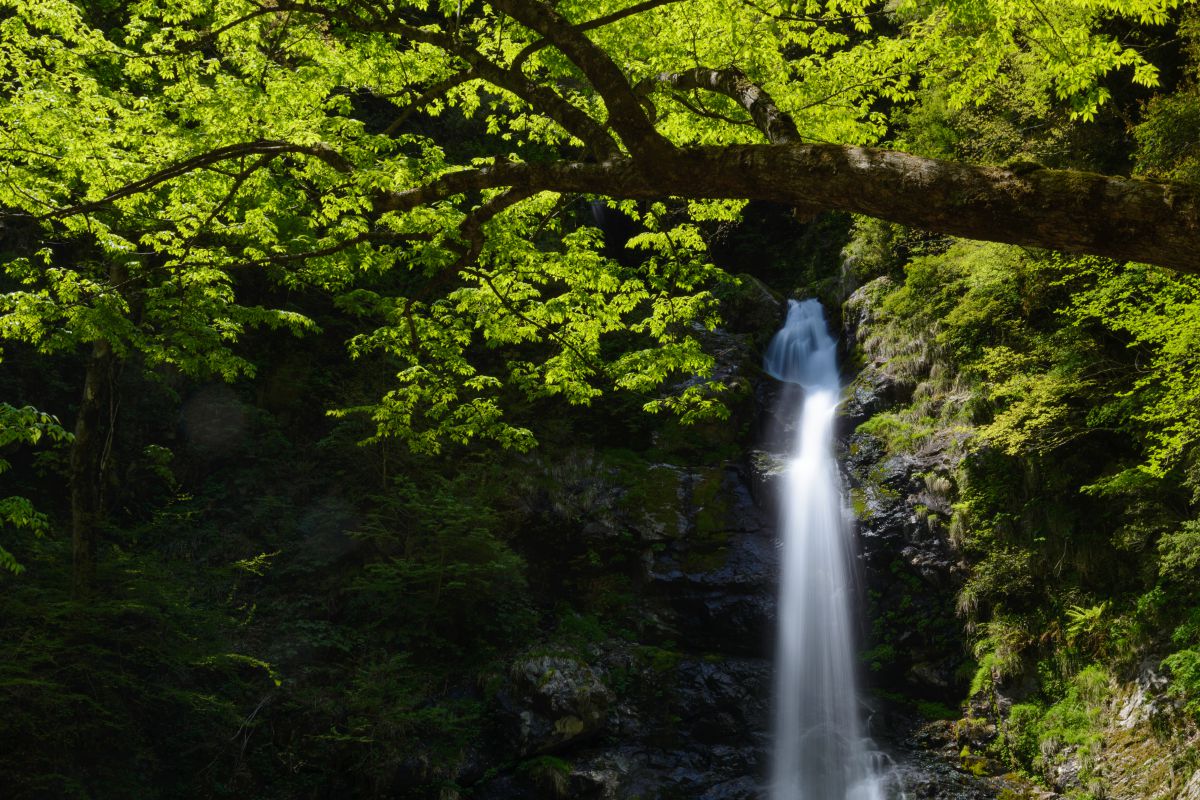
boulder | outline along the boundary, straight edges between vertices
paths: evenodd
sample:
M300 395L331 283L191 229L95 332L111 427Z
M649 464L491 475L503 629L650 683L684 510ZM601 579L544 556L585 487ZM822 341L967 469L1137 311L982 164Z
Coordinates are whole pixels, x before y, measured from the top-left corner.
M551 753L589 740L604 730L609 707L613 700L612 694L589 667L581 661L564 656L538 655L519 660L511 666L508 687L499 693L498 699L512 733L511 739L522 756Z

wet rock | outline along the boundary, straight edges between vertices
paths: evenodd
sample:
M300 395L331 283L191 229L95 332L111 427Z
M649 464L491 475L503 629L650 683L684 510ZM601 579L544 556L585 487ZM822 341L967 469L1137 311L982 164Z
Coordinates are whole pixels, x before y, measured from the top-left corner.
M841 459L857 524L863 572L868 594L868 616L882 621L875 626L879 657L871 659L879 682L895 690L945 702L957 702L964 690L966 653L955 609L957 591L965 576L965 567L950 542L948 533L954 487L951 477L953 442L911 453L889 453L882 439L854 430L841 440Z
M748 455L748 463L751 477L750 488L755 501L760 507L774 511L777 507L777 499L780 489L780 485L786 473L788 460L785 455L762 450L755 450Z
M922 757L913 753L909 759L901 762L896 767L899 786L889 794L889 798L897 800L902 797L906 800L994 800L999 794L995 783L968 773L943 760Z
M1057 752L1049 759L1045 769L1045 776L1052 786L1060 792L1065 792L1081 788L1082 784L1080 778L1083 769L1079 755L1078 747L1068 746Z
M765 800L766 794L759 778L760 766L755 758L748 758L746 748L729 745L715 745L705 748L681 747L673 749L631 746L597 753L577 769L593 776L601 776L610 797L631 800L638 798L705 798L709 800Z
M620 779L621 773L617 770L597 768L577 768L572 770L570 777L570 797L582 800L615 800L619 799Z
M696 379L703 381L714 380L729 383L735 380L745 380L748 374L753 372L751 365L756 365L757 358L754 353L752 337L748 334L734 333L725 328L709 330L701 325L695 324L693 330L706 352L714 358L715 362L711 376L704 379Z
M1129 693L1117 710L1115 722L1119 728L1130 729L1142 723L1150 722L1157 716L1172 710L1172 705L1164 701L1165 693L1170 681L1166 674L1160 669L1160 659L1156 658L1143 659L1139 666L1136 679Z
M507 690L500 693L498 699L509 720L511 738L522 756L555 752L569 744L574 745L592 738L603 730L612 695L591 669L581 661L559 656L533 656L514 663L510 670L510 681Z
M667 626L659 632L663 639L673 639L690 650L760 656L766 652L774 622L774 579L777 557L773 528L752 496L745 469L734 465L716 473L692 473L687 494L689 506L682 514L689 522L688 533L651 553L645 577L662 604L655 618Z
M674 694L675 714L684 728L700 743L719 744L729 741L729 731L763 732L769 725L768 705L771 694L771 666L766 660L730 657L722 658L712 656L705 659L688 659L681 662L678 669Z
M751 334L759 343L763 342L779 327L785 312L785 305L782 298L762 281L751 275L743 273L736 276L738 284L727 292L721 303L721 311L726 324L730 329Z
M1003 797L1041 800L1057 796L1040 790L1025 779L1015 775L995 776L987 773L998 771L997 765L989 761L979 750L965 742L961 725L950 721L924 721L894 710L888 726L889 763L894 779L888 789L887 800L987 800Z
M886 647L875 671L884 684L911 694L956 703L964 687L966 652L955 610L956 594L964 575L963 567L946 538L944 519L937 510L920 502L927 487L926 473L932 465L913 456L887 456L879 441L857 433L847 440L846 470L851 503L856 513L859 545L868 597L868 615L883 620L883 627L876 626L878 644Z
M698 800L756 800L761 797L761 789L758 783L749 777L742 777L713 786L700 795Z
M911 392L910 388L897 382L885 372L879 369L865 369L852 381L845 391L841 413L844 426L851 431L877 413L904 401Z

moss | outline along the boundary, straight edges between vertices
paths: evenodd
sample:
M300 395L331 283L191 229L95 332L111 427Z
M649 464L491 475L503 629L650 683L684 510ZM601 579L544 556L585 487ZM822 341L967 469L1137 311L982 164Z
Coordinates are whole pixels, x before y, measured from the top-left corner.
M676 651L650 645L644 645L637 648L637 655L644 664L655 673L671 673L675 671L683 659L683 654Z
M931 721L942 720L957 720L961 716L959 710L950 707L942 703L934 701L918 701L916 704L916 709L919 714L926 719Z
M631 519L644 521L647 532L658 536L675 537L681 530L683 489L680 471L670 465L650 463L628 450L614 450L604 452L604 460L617 468L617 480L625 490L619 502L620 509Z
M592 645L602 642L608 638L608 632L604 623L600 617L594 614L580 613L570 609L566 609L561 612L554 638L554 646L543 652L536 650L537 654L554 655L565 653L572 657L587 658L590 654Z
M906 414L887 412L877 414L861 424L856 431L880 438L889 453L913 452L923 443L934 437L941 429L940 421L929 417L912 418Z
M682 566L684 570L691 573L697 573L710 572L721 568L726 563L728 556L728 548L723 547L702 552L691 551L683 560Z
M871 519L870 507L865 489L855 487L850 489L849 496L851 507L855 518L864 521Z
M540 756L523 762L517 767L517 772L537 787L540 793L544 796L556 798L568 797L570 776L572 772L572 766L568 761L552 756Z
M743 425L736 422L741 414L734 414L730 419L686 425L675 419L668 419L655 431L652 448L646 452L648 458L665 461L684 460L693 464L719 464L738 458L745 440ZM748 386L739 380L723 399L727 406L732 406L749 398Z
M690 505L694 510L694 516L689 521L689 536L688 549L681 566L689 572L703 572L720 568L726 562L728 550L728 540L731 527L731 508L724 484L724 470L716 467L696 472L689 484Z
M1111 688L1110 676L1099 666L1092 665L1081 670L1065 684L1065 696L1048 706L1037 703L1025 703L1012 706L993 751L1010 764L1031 774L1044 774L1068 753L1080 763L1079 777L1088 794L1100 794L1103 790L1097 763L1107 736L1103 726Z
M724 491L724 471L720 469L710 469L699 473L692 485L692 502L697 511L695 521L695 532L701 540L710 540L728 531L730 526L730 503Z
M885 642L876 645L861 654L860 658L872 672L880 673L889 670L894 663L897 655L895 647L889 643Z
M582 720L574 716L566 716L556 720L554 726L555 732L564 739L568 739L573 738L583 732L586 726Z
M975 751L968 746L964 746L960 752L959 757L960 763L964 769L977 777L985 777L990 773L987 757Z

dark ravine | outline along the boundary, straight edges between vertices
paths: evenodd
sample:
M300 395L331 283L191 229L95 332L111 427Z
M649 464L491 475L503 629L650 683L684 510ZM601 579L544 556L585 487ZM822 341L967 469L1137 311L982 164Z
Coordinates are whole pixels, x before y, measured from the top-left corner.
M635 798L695 798L705 800L757 800L763 796L768 754L775 588L778 553L771 491L782 457L759 449L716 466L653 465L657 504L641 507L640 517L618 521L636 529L645 547L636 602L644 624L637 642L608 639L581 655L532 653L512 664L504 688L496 695L497 751L483 757L491 763L521 763L475 779L472 796L489 800L544 796L631 800ZM951 723L927 723L910 704L890 702L895 691L950 703L962 693L955 671L964 660L961 641L948 629L900 632L908 660L868 679L893 694L873 695L867 710L873 737L892 757L911 798L982 800L996 797L1009 783L976 777L961 758ZM914 574L922 583L916 616L943 614L952 597L959 566L933 531L915 517L901 488L910 486L921 464L876 462L871 449L858 447L846 466L848 484L863 489L866 477L887 466L886 487L861 532L864 570L868 591L894 597ZM770 379L760 377L750 336L724 333L715 341L725 355L721 368L727 377L755 380L753 407L762 419L770 405ZM860 395L851 414L868 412L880 399ZM852 432L843 439L843 450L856 448ZM868 606L877 615L889 603Z

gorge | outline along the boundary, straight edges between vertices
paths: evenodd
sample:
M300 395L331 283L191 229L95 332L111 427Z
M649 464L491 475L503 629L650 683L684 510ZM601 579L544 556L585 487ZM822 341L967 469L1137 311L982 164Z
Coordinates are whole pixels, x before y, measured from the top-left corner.
M0 0L0 797L10 800L1200 800L1200 0Z

